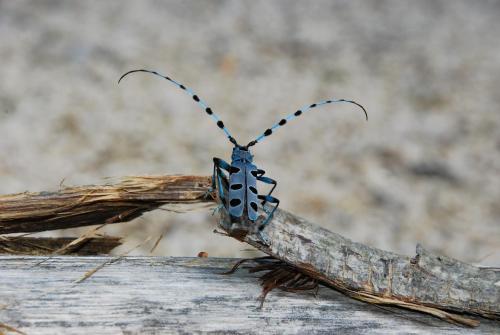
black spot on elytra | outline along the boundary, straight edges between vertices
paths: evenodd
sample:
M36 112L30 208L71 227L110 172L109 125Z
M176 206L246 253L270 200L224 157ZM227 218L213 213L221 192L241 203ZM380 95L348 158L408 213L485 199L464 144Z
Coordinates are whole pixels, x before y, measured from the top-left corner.
M222 129L223 127L224 129L224 123L222 121L218 121L217 124L218 127Z
M296 116L298 116L302 114L302 111L301 110L297 110L294 114Z
M240 168L231 166L230 169L230 173L232 174L237 173L241 171Z
M313 103L315 104L311 104L310 107L311 108L313 108L317 106L317 104Z
M210 107L207 107L205 110L208 115L212 115L213 113Z
M252 193L257 194L257 189L255 187L251 186L249 186L249 189Z
M272 134L272 130L271 129L267 129L264 133L265 136L268 136Z
M192 97L195 101L199 102L200 100L198 96L197 95L193 95Z
M239 199L231 199L230 202L230 206L233 207L239 206L241 204L241 200Z
M253 202L252 203L251 201L250 206L254 211L257 211L258 209L257 203Z
M229 187L233 190L238 190L242 188L244 186L241 184L234 184Z
M287 120L285 119L283 119L279 121L279 125L282 126L286 124Z

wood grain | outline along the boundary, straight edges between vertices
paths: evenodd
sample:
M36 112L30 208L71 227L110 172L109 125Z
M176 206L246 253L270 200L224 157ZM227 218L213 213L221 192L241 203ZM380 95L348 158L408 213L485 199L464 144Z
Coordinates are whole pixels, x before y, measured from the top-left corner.
M111 259L110 257L84 257L57 256L36 267L41 257L0 256L0 321L28 334L151 334L208 332L230 334L397 334L405 333L426 334L438 332L442 334L497 334L499 323L485 320L479 328L471 329L454 326L422 314L394 309L383 310L374 306L351 299L328 288L321 288L316 297L310 293L295 294L277 290L270 293L262 310L257 309L261 289L255 276L242 269L231 276L218 274L229 269L236 259L146 257L127 257L105 267L80 284L73 284L86 272Z

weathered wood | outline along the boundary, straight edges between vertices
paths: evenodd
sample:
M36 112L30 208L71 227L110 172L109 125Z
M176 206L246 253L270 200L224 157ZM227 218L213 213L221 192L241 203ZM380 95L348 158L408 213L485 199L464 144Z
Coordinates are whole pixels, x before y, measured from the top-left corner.
M352 297L383 305L392 305L428 313L452 322L474 325L475 321L445 311L473 314L495 319L500 319L500 272L490 269L482 269L442 256L434 255L418 247L416 256L412 258L373 248L354 242L312 224L290 213L278 210L273 219L263 232L248 231L247 227L230 224L226 217L220 224L232 236L248 243L268 254L294 266L299 270ZM115 185L67 188L54 193L24 194L0 197L0 233L54 229L58 227L74 227L105 222L109 223L127 221L166 203L191 203L213 201L208 193L211 178L188 176L163 176L159 177L130 177Z
M475 322L454 314L441 313L442 310L479 315L483 317L500 320L500 272L493 269L479 268L444 256L432 254L418 245L415 257L409 257L385 251L354 242L330 231L314 225L303 219L283 210L277 210L269 224L261 231L252 227L231 222L226 212L222 211L220 225L229 235L247 243L272 256L294 266L298 269L325 284L355 298L383 305L392 305L428 313L449 321L474 326Z
M198 258L128 257L106 266L82 283L74 284L86 272L111 259L110 257L81 257L57 256L38 266L40 257L0 257L0 322L29 334L109 334L126 333L141 334L206 332L240 334L281 334L285 333L312 334L317 333L360 334L398 334L402 333L423 334L435 333L446 334L493 334L498 332L498 323L485 320L478 329L469 329L455 326L421 314L395 309L383 309L348 298L330 289L321 288L316 297L311 293L294 294L277 290L270 293L262 310L258 309L259 303L257 299L261 290L254 275L241 270L231 276L218 274L232 266L236 260L228 259Z
M210 177L198 176L136 176L122 178L120 182L113 184L84 186L78 187L66 187L54 192L24 193L0 196L0 234L27 232L35 232L67 228L79 227L104 223L115 223L129 221L147 212L166 204L188 203L189 204L214 200L205 196L210 186Z
M0 254L10 254L33 255L50 255L67 246L71 243L76 241L77 238L60 237L56 238L44 237L30 237L8 236L0 236ZM111 250L122 244L121 238L108 236L104 237L94 237L87 239L73 248L68 248L66 254L77 255L96 255L109 254Z

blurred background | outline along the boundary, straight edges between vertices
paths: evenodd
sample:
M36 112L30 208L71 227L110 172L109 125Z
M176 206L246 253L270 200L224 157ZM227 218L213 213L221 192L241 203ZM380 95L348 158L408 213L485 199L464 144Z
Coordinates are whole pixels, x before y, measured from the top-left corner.
M281 207L356 241L413 256L416 244L473 263L498 266L500 260L500 3L496 1L221 1L0 1L0 193L56 190L64 178L64 185L101 183L105 177L151 174L212 174L212 156L230 159L231 146L222 133L188 96L167 82L145 74L136 74L117 86L117 79L128 70L145 67L166 74L194 89L216 111L239 142L248 142L287 114L304 105L332 97L353 99L365 105L371 118L367 123L356 106L337 104L319 108L294 121L254 148L255 162L279 183L275 193L281 200ZM126 236L129 245L165 233L155 255L195 256L202 249L212 256L253 256L245 245L212 233L217 220L207 208L181 214L158 210L134 221L106 228L108 234ZM82 233L76 230L50 234L67 236ZM138 250L134 254L146 254L148 249Z

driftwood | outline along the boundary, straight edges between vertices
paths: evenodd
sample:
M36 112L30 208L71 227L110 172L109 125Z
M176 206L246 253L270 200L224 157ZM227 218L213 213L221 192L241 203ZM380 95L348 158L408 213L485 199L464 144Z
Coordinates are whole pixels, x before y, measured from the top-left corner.
M269 225L261 232L249 227L231 224L223 214L220 225L229 235L252 245L262 251L295 267L297 271L310 276L325 285L336 289L354 298L381 305L391 305L428 313L448 321L473 326L477 325L477 321L458 315L464 313L500 320L500 272L490 269L482 269L443 256L435 255L418 246L415 257L403 256L373 248L354 242L312 224L288 212L278 210ZM0 233L33 231L80 226L101 223L111 223L129 220L143 213L168 203L189 203L213 201L209 194L210 177L171 177L135 177L129 178L116 185L65 188L59 192L17 195L0 197Z
M0 334L17 334L2 328L3 324L28 334L190 334L195 333L234 334L430 334L495 334L499 330L496 322L486 320L477 328L471 329L448 324L422 314L393 308L381 308L349 298L333 290L323 287L318 292L292 293L275 290L269 294L261 310L257 298L261 291L256 275L243 271L230 275L220 275L234 263L234 259L148 257L126 257L105 267L83 282L76 284L84 273L114 259L110 257L81 257L57 256L39 265L40 257L0 256Z

